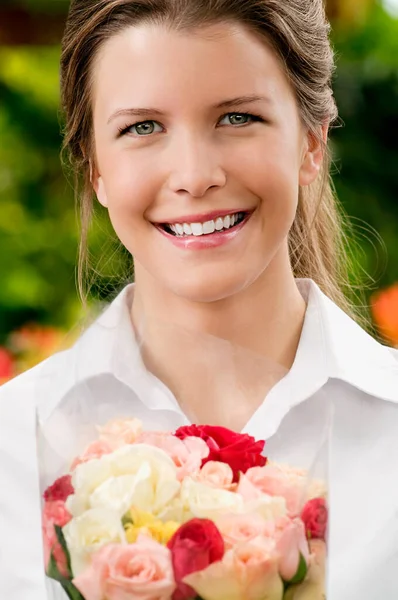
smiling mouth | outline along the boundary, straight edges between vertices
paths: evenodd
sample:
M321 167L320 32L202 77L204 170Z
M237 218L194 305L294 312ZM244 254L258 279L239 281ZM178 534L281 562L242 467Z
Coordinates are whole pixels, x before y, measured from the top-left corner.
M209 235L216 233L221 233L232 229L236 227L249 217L250 213L248 212L237 212L223 217L219 217L213 220L209 220L205 222L189 223L160 224L159 227L170 235L177 237L197 237Z

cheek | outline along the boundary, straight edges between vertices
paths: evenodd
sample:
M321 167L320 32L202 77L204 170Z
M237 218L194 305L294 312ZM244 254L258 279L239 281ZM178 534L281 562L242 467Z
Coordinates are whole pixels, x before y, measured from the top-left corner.
M114 225L117 223L121 227L124 222L133 220L142 219L146 212L149 208L155 196L156 180L154 169L150 169L144 164L134 159L126 154L126 156L119 156L118 160L103 163L107 166L102 172L103 180L107 195L109 216Z
M231 169L240 185L248 190L260 200L261 212L269 219L269 223L276 218L289 221L293 220L297 207L299 192L299 155L295 146L289 138L284 139L279 135L272 139L268 139L266 144L260 143L247 152L235 157L234 164Z

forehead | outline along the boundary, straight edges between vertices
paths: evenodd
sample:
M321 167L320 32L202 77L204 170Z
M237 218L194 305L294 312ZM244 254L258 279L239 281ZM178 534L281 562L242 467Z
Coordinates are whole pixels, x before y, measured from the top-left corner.
M268 43L257 35L239 24L222 23L209 26L193 31L175 31L160 25L148 24L126 28L105 42L97 55L93 68L93 93L94 109L111 111L134 102L140 104L157 101L164 109L183 107L187 100L191 106L209 104L234 96L251 94L266 95L274 102L279 102L283 95L292 95L289 83L280 59Z

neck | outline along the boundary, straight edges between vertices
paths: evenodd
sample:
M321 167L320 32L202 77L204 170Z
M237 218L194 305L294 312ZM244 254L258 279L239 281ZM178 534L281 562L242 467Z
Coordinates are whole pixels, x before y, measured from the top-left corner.
M306 307L287 261L274 260L260 278L250 286L233 296L212 303L196 303L180 297L161 287L136 266L136 285L132 309L132 320L142 342L143 358L147 368L168 386L188 413L195 414L195 421L206 420L203 398L214 396L209 406L212 410L213 420L225 422L225 413L231 414L230 407L220 405L220 418L214 415L214 398L216 386L224 398L229 384L233 395L238 387L245 392L241 413L245 404L249 414L269 390L291 367L294 361L301 333ZM235 428L244 423L247 416L242 414L239 421L233 424ZM203 418L198 417L198 406L204 409ZM206 381L211 391L206 390Z

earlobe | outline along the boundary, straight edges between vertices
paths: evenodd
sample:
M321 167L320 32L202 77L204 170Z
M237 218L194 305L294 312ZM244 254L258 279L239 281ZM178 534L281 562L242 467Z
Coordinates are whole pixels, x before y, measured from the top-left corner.
M107 207L108 205L107 196L105 188L102 177L96 170L90 162L90 180L92 184L93 188L98 200L102 206Z
M305 152L300 169L299 178L299 182L300 186L307 186L314 182L320 172L322 165L327 142L328 126L324 125L322 129L321 137L316 136L312 133L308 133Z
M98 200L102 206L107 207L108 207L108 203L107 196L105 189L105 188L102 177L98 177L96 185L95 190L97 197Z

